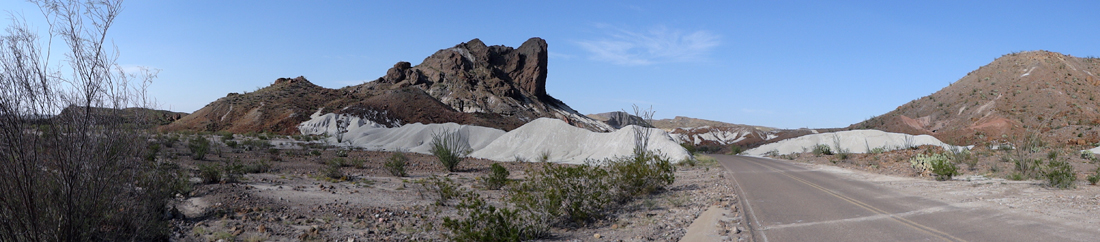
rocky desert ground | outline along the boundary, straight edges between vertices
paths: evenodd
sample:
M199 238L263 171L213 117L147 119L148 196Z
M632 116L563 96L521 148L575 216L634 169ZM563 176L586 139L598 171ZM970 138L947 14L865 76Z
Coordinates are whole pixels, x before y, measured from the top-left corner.
M543 166L538 162L500 162L478 159L465 159L456 172L447 172L435 156L413 153L402 153L408 158L406 178L390 175L383 164L395 152L344 150L309 141L271 137L266 141L295 144L278 148L251 148L243 146L232 148L212 136L181 135L182 139L211 138L213 149L203 160L192 159L190 150L181 142L163 150L161 159L179 164L191 173L192 192L178 195L172 203L177 212L172 220L174 241L446 241L451 232L442 226L445 217L461 218L454 204L436 204L437 199L422 181L434 176L453 180L460 188L475 192L496 205L508 194L503 190L487 190L481 181L489 173L491 164L501 164L509 171L511 180L524 180L528 173ZM708 208L717 207L737 212L737 200L724 171L711 160L704 157L694 165L681 164L676 167L675 182L663 189L619 205L605 217L584 226L555 227L543 241L676 241L683 237L689 225ZM233 181L203 182L200 167L209 166L225 167L232 164L263 167L249 171ZM738 212L725 215L720 228L714 228L732 241L740 241L750 237L744 236ZM347 178L337 179L330 178L326 169L332 160L342 160L348 164L337 169ZM237 136L225 141L257 144L258 137Z

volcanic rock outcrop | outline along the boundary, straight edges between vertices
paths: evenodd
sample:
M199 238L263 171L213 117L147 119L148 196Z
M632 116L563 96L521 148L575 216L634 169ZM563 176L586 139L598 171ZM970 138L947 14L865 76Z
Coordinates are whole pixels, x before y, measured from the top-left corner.
M477 39L438 51L415 66L408 62L398 62L383 76L374 81L338 89L330 89L314 85L303 77L278 79L272 85L250 93L240 94L232 93L169 125L161 130L193 130L208 131L297 133L297 125L309 119L310 115L317 112L354 115L387 126L398 126L410 123L455 123L476 125L508 130L514 129L529 121L542 117L560 119L574 126L601 132L613 130L610 126L582 115L546 93L547 61L547 43L539 38L530 38L518 48L503 46L487 46Z

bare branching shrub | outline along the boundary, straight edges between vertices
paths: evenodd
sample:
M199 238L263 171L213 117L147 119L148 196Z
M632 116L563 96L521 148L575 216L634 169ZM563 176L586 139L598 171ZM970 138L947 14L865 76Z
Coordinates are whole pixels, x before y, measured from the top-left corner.
M159 163L145 157L149 134L137 128L149 126L150 114L134 107L149 107L144 89L155 76L155 71L146 70L142 73L124 73L116 62L118 52L108 43L107 32L122 9L120 1L60 1L36 0L48 26L48 36L44 40L20 17L12 16L13 22L0 39L0 168L0 227L0 241L129 241L168 240L167 201L173 194L187 192L178 167ZM64 59L50 59L61 55Z
M432 154L437 157L446 170L452 172L456 171L457 167L464 157L470 150L467 137L459 131L442 130L442 131L432 134L432 141L430 145Z

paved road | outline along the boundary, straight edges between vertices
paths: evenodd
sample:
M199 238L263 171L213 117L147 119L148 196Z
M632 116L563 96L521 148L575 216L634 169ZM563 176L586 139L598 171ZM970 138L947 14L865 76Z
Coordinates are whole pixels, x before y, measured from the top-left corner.
M1058 223L1023 217L990 209L977 209L954 207L943 202L907 195L877 186L871 183L843 178L827 172L816 171L785 161L752 157L715 155L722 165L731 172L741 197L753 235L758 242L801 241L1100 241L1100 234L1094 229L1069 228Z

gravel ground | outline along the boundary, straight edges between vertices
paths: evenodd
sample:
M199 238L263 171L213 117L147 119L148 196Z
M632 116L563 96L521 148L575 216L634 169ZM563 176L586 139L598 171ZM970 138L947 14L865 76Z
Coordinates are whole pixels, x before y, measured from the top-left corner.
M275 152L234 150L227 147L218 148L203 161L191 160L185 147L178 146L166 150L168 161L177 163L195 173L193 190L188 194L179 194L173 203L178 212L173 220L175 241L433 241L446 240L447 230L441 226L443 217L458 217L457 210L452 206L437 206L416 181L434 175L447 177L496 204L506 194L502 191L482 189L478 180L488 172L493 160L465 159L457 172L446 172L433 155L409 154L408 177L393 177L381 165L393 153L351 150L346 157L336 157L335 150L282 147ZM712 205L724 206L738 212L736 195L723 170L712 162L696 166L678 166L675 183L654 194L644 196L622 205L605 218L581 228L554 228L551 237L542 241L678 241L695 218ZM223 164L233 162L252 164L266 161L271 167L267 172L247 174L237 183L202 184L198 177L198 165ZM361 160L363 165L340 168L350 178L345 181L328 179L321 175L325 162L338 158L350 161ZM527 170L541 167L536 163L502 162L511 173L510 179L524 179ZM718 230L734 241L748 239L738 229L740 219L727 219Z

